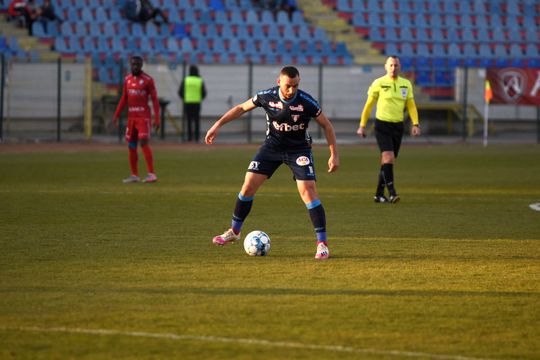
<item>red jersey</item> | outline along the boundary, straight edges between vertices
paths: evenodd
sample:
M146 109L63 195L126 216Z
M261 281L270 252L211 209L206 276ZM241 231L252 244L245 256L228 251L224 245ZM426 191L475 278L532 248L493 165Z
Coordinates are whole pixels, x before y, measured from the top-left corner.
M123 92L115 113L115 118L118 118L121 112L126 105L128 106L128 119L133 118L151 118L151 113L149 105L149 96L151 97L155 116L154 124L159 125L159 111L160 111L156 88L153 79L147 74L141 71L140 76L135 76L131 74L127 75L124 80Z
M19 0L15 0L10 3L8 9L8 13L12 16L16 17L22 15L24 11L25 11L30 14L30 9L27 4L26 1Z

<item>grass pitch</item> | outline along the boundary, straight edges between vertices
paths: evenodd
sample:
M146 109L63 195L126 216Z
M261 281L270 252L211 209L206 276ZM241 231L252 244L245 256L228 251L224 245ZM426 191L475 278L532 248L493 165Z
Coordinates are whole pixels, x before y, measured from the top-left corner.
M540 146L415 146L405 144L395 169L397 188L403 200L397 205L375 204L372 200L378 166L378 152L374 146L341 146L341 168L336 174L326 174L327 149L315 148L319 194L327 212L331 259L321 262L314 260L315 244L311 223L288 170L283 166L256 196L254 206L242 232L265 230L273 240L269 257L248 257L240 244L216 248L210 238L227 228L244 173L256 147L154 147L159 184L122 184L120 180L128 175L127 150L113 147L106 151L17 153L0 151L0 348L0 359L98 358L267 359L534 359L540 358L540 213L529 208L529 204L540 202Z

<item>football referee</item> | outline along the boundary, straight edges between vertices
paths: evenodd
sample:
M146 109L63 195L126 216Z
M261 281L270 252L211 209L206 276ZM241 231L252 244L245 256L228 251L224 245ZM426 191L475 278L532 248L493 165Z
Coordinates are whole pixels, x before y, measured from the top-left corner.
M374 104L377 103L375 126L375 135L381 154L381 167L379 172L378 183L374 199L378 203L396 203L401 199L395 190L394 181L393 166L399 152L404 131L404 110L406 106L413 125L411 131L411 135L416 136L420 135L420 130L417 110L413 95L413 89L410 81L400 76L400 59L396 56L389 56L385 64L386 75L374 80L368 90L368 97L362 112L360 123L357 134L362 137L366 136L366 125ZM387 188L389 197L385 197L385 188Z

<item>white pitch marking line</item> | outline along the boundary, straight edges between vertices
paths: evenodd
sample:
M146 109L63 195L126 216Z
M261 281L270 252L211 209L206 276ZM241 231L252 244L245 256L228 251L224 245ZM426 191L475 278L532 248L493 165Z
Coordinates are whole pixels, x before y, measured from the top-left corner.
M532 203L534 204L530 204L529 206L532 210L539 211L540 211L540 203Z
M0 327L1 330L52 333L87 334L98 335L125 336L135 337L165 339L176 340L189 340L216 343L230 343L254 345L259 345L271 347L279 347L338 352L368 354L417 358L428 358L446 360L490 360L483 358L477 358L457 355L435 354L422 352L391 350L364 349L345 346L333 345L320 345L306 344L294 342L286 342L241 338L232 338L212 336L207 336L185 335L170 333L155 333L135 331L125 331L110 329L93 329L77 328L55 327L48 328L36 327Z

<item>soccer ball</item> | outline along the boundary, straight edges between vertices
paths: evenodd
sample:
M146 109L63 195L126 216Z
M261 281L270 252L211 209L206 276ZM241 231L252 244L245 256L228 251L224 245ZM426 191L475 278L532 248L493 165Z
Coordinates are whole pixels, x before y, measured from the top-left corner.
M244 248L247 254L251 256L263 256L267 255L270 249L270 237L266 233L262 231L257 230L251 232L245 237L244 242Z

